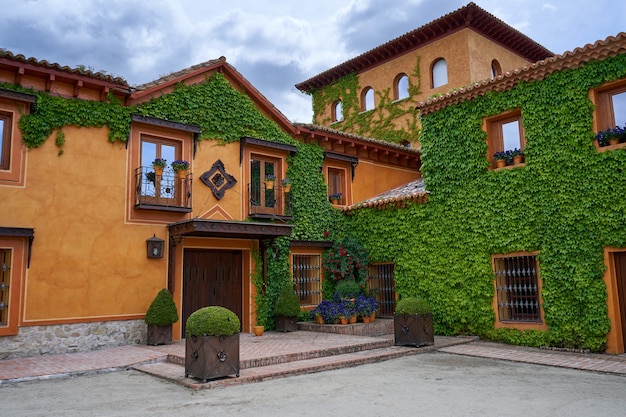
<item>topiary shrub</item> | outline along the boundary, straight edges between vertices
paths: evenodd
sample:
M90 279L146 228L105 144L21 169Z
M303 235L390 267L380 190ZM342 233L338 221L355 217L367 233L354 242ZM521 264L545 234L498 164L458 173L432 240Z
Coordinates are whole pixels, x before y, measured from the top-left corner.
M159 291L146 312L145 321L148 325L164 326L168 326L178 321L179 318L177 309L171 294L167 289L164 288Z
M421 298L415 297L409 297L401 299L397 302L395 310L396 315L409 315L426 314L430 314L431 310L430 306L427 301Z
M240 331L240 321L236 314L230 310L226 308L218 306L208 306L197 310L190 315L186 324L186 332L191 336L230 336Z
M277 316L293 317L297 317L300 312L300 306L298 298L293 289L293 284L289 282L283 286L283 287L277 298L275 306L274 311Z

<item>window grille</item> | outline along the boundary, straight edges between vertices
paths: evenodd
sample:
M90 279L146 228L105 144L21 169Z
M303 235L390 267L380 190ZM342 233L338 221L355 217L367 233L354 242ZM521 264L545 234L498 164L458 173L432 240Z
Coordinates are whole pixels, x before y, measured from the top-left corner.
M372 296L376 299L379 304L379 315L385 316L389 316L393 315L395 308L395 302L396 296L395 292L394 269L394 264L391 263L387 264L376 264L368 266L368 279L370 294Z
M536 255L500 257L494 258L494 270L496 277L496 289L499 321L541 322L538 279L538 272Z
M11 249L0 249L0 326L7 326L8 324L9 293L11 269Z
M292 265L293 279L295 284L296 290L301 305L318 305L322 300L321 275L321 255L308 255L294 254L292 257Z

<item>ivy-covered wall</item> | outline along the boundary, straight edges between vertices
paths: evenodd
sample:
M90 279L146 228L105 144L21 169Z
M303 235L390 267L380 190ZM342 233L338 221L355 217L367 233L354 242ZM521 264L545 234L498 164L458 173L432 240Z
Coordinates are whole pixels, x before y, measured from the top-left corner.
M510 91L496 92L426 115L422 120L422 169L427 188L431 194L426 204L388 210L362 209L350 216L351 231L369 248L372 261L393 261L396 265L396 290L403 296L422 295L432 304L437 333L447 335L470 333L518 344L560 346L603 351L610 325L607 315L607 295L604 280L603 247L626 247L626 182L623 177L626 166L626 149L598 153L593 143L595 134L592 130L593 106L589 97L589 90L612 80L626 77L626 54L554 74L541 81L522 83ZM518 251L537 251L542 284L542 295L547 331L494 330L492 255L512 253ZM516 108L521 109L526 140L526 166L496 171L488 169L486 134L481 128L483 119Z

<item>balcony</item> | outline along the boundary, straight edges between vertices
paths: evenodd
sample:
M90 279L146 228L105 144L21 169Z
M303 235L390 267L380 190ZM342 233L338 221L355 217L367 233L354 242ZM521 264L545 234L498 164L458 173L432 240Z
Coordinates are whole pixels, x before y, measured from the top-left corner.
M250 218L257 219L271 219L283 221L288 221L293 219L292 204L292 196L291 192L285 192L284 186L276 185L271 189L266 188L265 183L250 183L247 187L248 214Z
M192 212L192 178L191 173L187 173L185 177L179 178L176 173L170 170L165 171L162 175L156 175L152 167L140 167L135 170L135 209L157 210L179 212Z

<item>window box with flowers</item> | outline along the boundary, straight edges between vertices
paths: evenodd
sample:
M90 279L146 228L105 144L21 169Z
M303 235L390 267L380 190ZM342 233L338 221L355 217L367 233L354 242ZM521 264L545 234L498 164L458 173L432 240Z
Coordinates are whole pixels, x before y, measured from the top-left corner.
M329 195L329 199L332 204L337 205L341 203L342 199L342 194L340 193L337 193Z
M494 153L494 158L496 165L497 168L502 168L506 166L507 166L508 162L509 162L510 154L508 151L502 151Z
M600 147L604 147L618 145L618 144L626 142L626 127L621 127L617 126L615 127L606 129L600 132L596 135L596 139Z
M178 178L184 178L187 176L187 172L189 169L190 163L184 160L174 160L171 165L173 170L176 174L177 174Z

